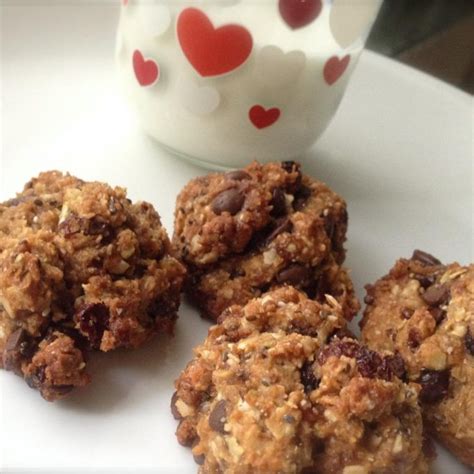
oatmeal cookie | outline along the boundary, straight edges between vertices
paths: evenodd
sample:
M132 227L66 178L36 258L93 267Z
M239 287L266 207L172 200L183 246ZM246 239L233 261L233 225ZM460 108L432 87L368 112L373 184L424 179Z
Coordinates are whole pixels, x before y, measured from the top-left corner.
M411 259L400 259L387 275L372 285L367 286L366 309L361 323L363 340L374 350L387 350L401 355L406 363L409 379L421 385L420 397L427 426L432 433L466 464L474 468L474 265L464 267L458 264L443 265L438 259L424 252L415 251Z
M24 376L30 385L37 387L48 400L60 398L73 387L85 385L89 380L85 372L85 351L92 349L107 351L120 347L135 348L159 332L172 332L177 315L185 269L171 254L171 245L157 213L150 204L143 202L133 203L126 197L125 190L94 182L88 183L76 178L53 171L44 173L29 182L18 196L0 205L0 355L0 364Z
M177 432L178 441L185 446L190 446L201 473L340 473L349 474L402 472L416 474L428 472L428 461L422 450L422 420L417 400L417 386L404 384L399 378L404 376L404 362L397 356L384 357L359 345L357 341L345 336L345 319L340 305L330 296L326 304L311 300L294 288L284 286L242 306L232 306L222 313L219 324L211 328L205 342L195 349L195 356L175 383L176 389L171 405L174 416L180 420Z
M233 304L241 304L271 289L284 285L291 285L303 290L312 298L324 301L324 294L330 294L340 301L347 318L351 318L359 308L349 276L341 265L345 257L344 243L347 229L347 214L345 201L322 183L302 174L298 163L292 162L261 164L255 162L242 170L207 175L193 180L186 185L177 198L173 244L190 271L185 291L202 311L203 315L215 320L224 309Z

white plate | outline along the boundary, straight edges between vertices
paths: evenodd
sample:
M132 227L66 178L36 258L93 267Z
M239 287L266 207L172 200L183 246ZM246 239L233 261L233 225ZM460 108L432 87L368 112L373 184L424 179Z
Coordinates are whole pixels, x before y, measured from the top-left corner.
M326 181L349 202L350 226L347 261L361 297L363 285L383 275L398 256L409 256L414 248L426 249L446 262L457 260L463 263L472 262L472 183L471 179L472 137L471 97L425 75L371 53L364 53L338 115L319 144L306 157L305 171ZM2 149L0 198L8 198L39 170L54 169L66 170L85 179L96 179L127 186L132 199L147 199L157 207L169 232L172 228L172 215L176 193L189 179L204 172L164 152L142 134L116 91L113 60L114 32L118 14L117 4L85 1L42 2L11 0L3 3L2 36ZM174 380L190 357L192 347L204 338L208 326L192 309L183 303L174 341L160 339L136 352L120 352L97 356L92 368L94 379L90 387L65 401L50 405L13 374L0 371L1 410L0 415L0 469L4 472L15 470L53 472L100 470L137 472L144 470L168 473L197 471L189 451L179 446L174 435L176 425L168 410ZM435 472L453 474L470 472L441 449Z

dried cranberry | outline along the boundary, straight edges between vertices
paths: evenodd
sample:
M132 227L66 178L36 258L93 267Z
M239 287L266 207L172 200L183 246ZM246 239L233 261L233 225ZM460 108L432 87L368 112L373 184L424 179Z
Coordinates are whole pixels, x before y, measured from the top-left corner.
M449 370L438 371L427 369L422 369L418 381L421 386L420 396L420 400L425 403L433 403L438 402L444 398L448 393L450 378Z
M366 348L361 347L358 352L356 356L356 360L358 369L360 373L363 377L372 378L377 376L377 372L382 363L382 359L379 354Z
M336 340L324 348L318 355L318 361L322 366L331 356L337 357L341 357L342 355L353 358L356 357L359 351L360 347L356 341L343 339L345 340Z
M81 306L75 313L75 320L79 327L81 332L87 336L90 341L92 347L99 348L104 331L108 328L110 314L106 305L102 303L89 303Z
M389 381L395 376L400 379L404 379L406 374L406 370L404 361L398 352L391 356L385 356L380 366L377 370L377 374L379 377Z

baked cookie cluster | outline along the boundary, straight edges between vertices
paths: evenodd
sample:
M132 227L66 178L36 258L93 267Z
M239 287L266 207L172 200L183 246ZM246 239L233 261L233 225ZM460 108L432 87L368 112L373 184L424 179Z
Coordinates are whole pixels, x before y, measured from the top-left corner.
M411 259L400 259L386 276L367 288L360 343L346 326L360 309L348 271L343 267L348 219L345 201L319 181L302 174L299 163L289 162L262 164L256 162L241 170L212 174L189 181L177 198L173 239L171 243L156 211L146 202L131 203L124 190L52 171L31 180L17 197L0 205L0 366L17 373L48 400L59 399L90 382L86 364L90 352L139 347L158 333L172 334L183 289L205 317L216 322L176 382L170 409L179 422L176 434L180 443L191 448L201 474L333 473L350 474L427 473L434 453L424 431L436 437L467 465L474 466L474 265L444 264L426 252L415 251Z
M22 375L30 386L38 389L47 401L62 398L75 388L86 385L90 378L86 371L86 354L92 350L109 351L120 347L136 348L160 332L171 333L177 316L185 268L172 254L170 242L157 214L151 205L144 202L132 203L126 196L125 190L94 182L89 183L58 172L47 172L30 181L18 196L0 205L0 362L2 367Z
M466 464L474 467L474 264L466 267L458 264L443 265L439 260L424 252L416 251L410 259L400 259L387 275L372 285L367 286L366 309L361 324L363 341L370 347L377 350L389 351L402 357L406 366L408 379L419 384L421 389L420 394L426 428Z
M175 416L180 420L177 435L181 443L192 447L196 459L201 465L200 472L319 472L324 473L427 472L429 457L421 451L423 433L420 412L424 417L424 426L467 464L474 467L474 399L472 395L474 339L474 267L446 266L427 253L416 250L411 260L400 260L388 276L368 288L367 307L361 324L364 346L345 337L345 325L360 309L347 270L343 267L347 217L345 201L320 182L302 174L297 162L261 164L254 163L242 170L213 174L190 181L177 198L173 243L189 270L185 291L206 317L218 322L177 381L172 405ZM328 304L336 307L332 339L323 329L324 323L313 316ZM373 418L363 411L357 414L339 404L347 392L355 405L359 401L378 412ZM385 398L387 384L398 384L395 398ZM275 423L277 415L295 421ZM311 391L304 388L306 375L311 381ZM302 400L310 406L312 415L299 404ZM329 397L322 387L333 387L334 393ZM394 399L410 405L398 406Z
M205 342L195 349L193 358L176 382L176 392L172 400L172 410L179 423L177 435L180 444L190 446L201 473L292 473L301 472L342 473L400 472L417 474L428 472L428 460L423 450L423 432L421 412L418 403L418 385L404 383L405 367L402 359L397 355L386 356L370 350L347 335L345 318L341 305L331 296L324 304L313 300L292 287L284 287L270 292L241 306L232 306L222 313L219 324L211 328Z
M232 304L244 304L251 299L282 285L291 285L306 292L313 299L324 301L324 294L330 294L339 301L347 319L351 319L359 309L350 278L342 266L345 256L343 244L346 238L348 218L344 200L322 183L302 174L299 163L289 162L261 164L255 162L242 170L212 174L194 179L186 185L177 198L173 242L179 256L188 267L189 275L185 290L206 317L216 320L223 311Z

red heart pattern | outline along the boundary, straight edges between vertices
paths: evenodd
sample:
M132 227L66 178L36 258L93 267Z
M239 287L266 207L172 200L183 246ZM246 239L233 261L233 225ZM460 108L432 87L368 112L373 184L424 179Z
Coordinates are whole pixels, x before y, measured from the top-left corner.
M252 123L256 128L261 129L268 127L275 123L279 119L281 112L279 108L274 108L266 109L260 105L254 105L249 111L249 118Z
M334 84L343 74L347 68L349 64L350 60L350 55L347 55L340 59L336 56L329 58L325 64L323 72L324 78L328 85Z
M201 76L205 77L221 75L232 71L244 63L250 55L253 45L253 40L248 30L241 26L233 24L225 25L215 29L208 17L201 10L194 8L188 8L183 10L178 19L177 28L178 39L183 52L190 63Z
M282 17L289 27L293 29L297 29L306 26L315 20L321 12L322 8L322 0L279 0L279 10Z
M158 81L160 73L158 65L154 60L150 59L145 59L142 53L137 49L133 54L133 66L136 78L138 82L141 86L150 86L154 84Z

